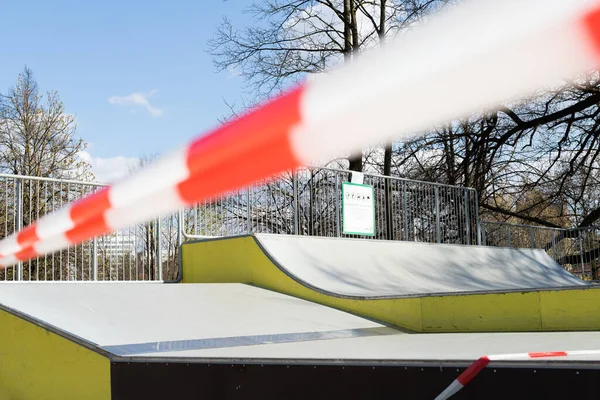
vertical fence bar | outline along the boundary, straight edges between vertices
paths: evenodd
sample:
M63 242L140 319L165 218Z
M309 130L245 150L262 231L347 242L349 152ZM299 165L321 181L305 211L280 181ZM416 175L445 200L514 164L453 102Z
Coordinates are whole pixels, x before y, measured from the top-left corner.
M157 221L157 252L158 274L158 279L155 280L163 280L163 273L162 250L162 222L160 218L158 218Z
M583 240L581 232L582 232L580 228L580 230L578 230L579 246L580 253L581 271L582 280L583 279L585 279L584 259L583 248Z
M402 198L403 216L404 238L405 242L409 240L408 221L407 199L406 181L402 181Z
M474 216L476 224L476 231L477 229L476 235L477 245L481 245L481 224L479 218L478 202L478 198L477 191L476 190L472 190L469 192L474 194L474 201L473 201L475 209Z
M340 222L342 210L341 209L341 202L344 200L340 198L340 178L338 173L335 173L335 189L336 197L335 201L336 227L336 237L341 237L341 224Z
M294 234L297 235L299 234L299 195L298 178L297 171L292 171L293 183L293 204L292 209L293 207L294 229Z
M16 181L17 202L16 213L16 231L19 232L23 227L23 181L19 177ZM20 260L17 265L16 280L21 281L23 278L23 264Z
M484 223L482 223L483 230L482 228L481 233L481 237L482 241L480 241L479 245L483 245L486 246L488 245L487 238L487 225Z
M97 237L94 237L93 242L93 261L92 259L93 265L93 280L96 281L98 280L98 248Z
M532 249L535 248L535 236L534 229L533 227L529 227L530 239L530 244Z
M554 260L557 261L558 259L557 255L556 244L555 232L556 231L552 230L552 251Z
M511 227L512 226L508 225L507 233L508 237L507 240L508 238L508 246L509 248L512 247L511 232Z
M246 226L247 230L247 234L251 234L252 232L252 218L251 197L251 187L247 187L246 190L246 206L247 210L246 214L247 222Z
M469 213L469 193L468 191L464 191L464 203L465 217L466 239L466 244L469 245L471 244L470 222Z
M440 216L439 195L439 187L435 185L434 189L435 205L435 213L436 235L436 241L437 243L441 243L441 237Z

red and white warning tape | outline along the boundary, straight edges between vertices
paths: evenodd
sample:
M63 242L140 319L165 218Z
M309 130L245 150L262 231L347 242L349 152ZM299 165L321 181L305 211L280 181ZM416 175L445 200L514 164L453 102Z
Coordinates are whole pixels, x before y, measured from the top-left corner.
M390 41L337 70L322 74L190 143L130 177L39 220L32 225L0 242L0 266L6 266L73 245L87 239L143 221L219 195L293 168L349 154L384 141L415 133L454 118L458 118L535 91L600 66L600 5L598 1L576 0L472 0L442 13L408 34Z
M600 350L579 350L575 351L535 352L482 356L457 377L442 393L435 398L435 400L446 400L458 392L465 386L483 369L492 361L513 360L534 359L560 357L571 356L577 356L600 355Z

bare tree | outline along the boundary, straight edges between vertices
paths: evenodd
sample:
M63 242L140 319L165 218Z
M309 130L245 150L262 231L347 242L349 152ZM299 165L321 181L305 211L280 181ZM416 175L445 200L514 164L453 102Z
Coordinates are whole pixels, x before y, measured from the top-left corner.
M0 95L0 170L9 173L42 177L67 178L84 180L92 178L89 165L78 157L78 153L86 148L86 144L83 140L75 138L76 125L73 116L66 113L64 105L55 91L47 92L45 98L41 95L31 70L26 67L18 77L16 86L10 88L7 94Z
M348 61L364 50L378 45L386 35L393 34L409 27L427 13L435 10L444 4L446 0L264 0L253 3L247 11L255 23L251 26L236 29L226 17L209 43L209 50L219 71L231 71L242 76L247 82L248 95L252 98L251 104L276 94L286 87L306 78L310 74L322 72L338 64ZM347 156L350 170L363 171L363 154L351 154Z

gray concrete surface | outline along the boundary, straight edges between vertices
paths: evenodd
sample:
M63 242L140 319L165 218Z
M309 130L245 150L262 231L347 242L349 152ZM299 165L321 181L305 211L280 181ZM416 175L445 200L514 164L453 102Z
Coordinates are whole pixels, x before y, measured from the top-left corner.
M323 360L392 360L469 361L482 355L538 351L588 350L600 348L600 332L538 333L408 334L353 315L302 300L242 284L196 284L174 285L155 283L1 283L0 288L0 305L12 308L118 355L151 357L214 358L304 359ZM600 360L600 356L560 358L562 360Z
M324 238L303 236L256 234L257 239L270 256L291 274L311 285L328 292L351 296L377 297L456 292L583 286L588 284L565 270L541 250L527 249L518 249L405 242L398 242L355 239Z

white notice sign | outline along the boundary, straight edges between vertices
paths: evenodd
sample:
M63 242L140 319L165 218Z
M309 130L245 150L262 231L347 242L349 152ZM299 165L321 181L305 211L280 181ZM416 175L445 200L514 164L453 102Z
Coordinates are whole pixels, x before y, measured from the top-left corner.
M342 205L343 233L347 234L371 236L375 236L375 218L374 195L374 190L372 186L352 183L342 183Z

